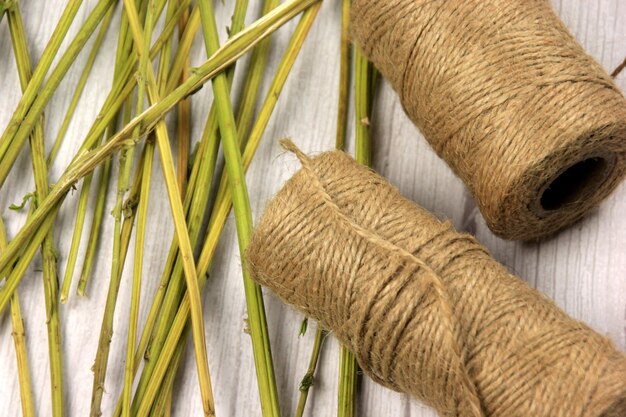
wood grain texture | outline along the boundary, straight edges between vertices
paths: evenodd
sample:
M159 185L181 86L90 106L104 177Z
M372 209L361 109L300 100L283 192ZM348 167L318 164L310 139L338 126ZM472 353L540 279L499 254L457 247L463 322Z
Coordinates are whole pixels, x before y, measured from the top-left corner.
M458 228L475 233L497 259L552 298L569 313L611 337L622 350L626 349L626 233L626 184L588 218L545 242L530 244L502 241L490 233L464 186L434 153L405 115L394 92L383 82L378 92L372 125L375 142L375 167L411 199L443 217L450 218ZM266 202L298 167L293 156L284 156L276 140L289 136L306 152L320 152L334 146L339 46L340 3L327 0L297 61L247 177L254 216L259 217ZM260 416L260 412L249 336L244 332L245 304L234 224L231 217L226 227L203 296L210 364L218 416ZM112 217L106 216L99 256L86 298L73 296L61 310L66 378L66 398L69 416L88 416L92 375L90 368L94 360L110 267ZM577 39L610 72L626 55L626 2L619 0L553 0L554 5ZM292 415L296 405L298 384L305 371L314 337L313 323L304 337L297 337L302 317L266 292L266 303L283 415ZM40 259L36 259L19 288L24 312L37 415L49 416L50 401L45 318ZM107 93L112 75L116 33L111 29L99 57L50 178L54 182L79 146ZM150 300L154 294L173 231L160 167L156 163L149 222L150 245L146 253L142 301ZM389 391L363 377L358 398L358 416L391 416L420 417L435 416L432 410L403 395ZM131 270L127 267L121 287L102 414L110 415L122 388ZM338 345L331 335L326 340L317 377L309 398L307 416L332 416L336 410ZM21 412L9 315L0 316L0 416L16 416ZM64 0L51 0L45 3L21 1L31 57L36 63L64 6ZM4 129L21 95L5 20L0 25L0 126ZM0 193L0 209L11 237L17 232L26 215L6 209L34 187L26 150ZM174 416L189 416L202 414L192 353L189 348L176 383ZM88 53L82 53L48 106L46 117L46 139L49 147L59 127ZM68 197L55 227L57 245L62 256L68 252L78 192ZM198 139L211 100L210 88L204 88L193 97L193 138ZM292 22L275 34L268 72L274 71L296 22ZM221 29L225 29L232 6L216 2ZM193 65L204 60L199 37L192 51ZM96 0L87 0L77 15L77 23L83 21ZM140 321L145 320L149 303L142 303ZM626 73L617 78L621 88L626 90ZM59 268L63 271L66 259L61 258ZM119 12L113 23L114 29L119 22ZM76 33L78 25L74 24L70 33Z

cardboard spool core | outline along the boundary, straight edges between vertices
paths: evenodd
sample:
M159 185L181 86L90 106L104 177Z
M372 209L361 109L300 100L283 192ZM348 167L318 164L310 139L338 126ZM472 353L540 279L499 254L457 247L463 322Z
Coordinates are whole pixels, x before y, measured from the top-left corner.
M584 159L572 165L561 172L545 186L543 190L540 194L538 211L543 212L544 215L584 199L588 198L596 192L609 175L615 163L615 159L614 155L604 155L600 156L595 156Z

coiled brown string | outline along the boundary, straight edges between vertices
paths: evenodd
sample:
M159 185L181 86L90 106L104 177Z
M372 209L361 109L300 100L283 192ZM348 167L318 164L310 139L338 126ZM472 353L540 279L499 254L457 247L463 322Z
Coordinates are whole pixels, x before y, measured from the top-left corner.
M407 113L435 150L470 188L489 226L496 234L509 239L534 239L551 233L580 219L610 193L623 178L626 164L626 101L610 77L579 45L553 11L547 0L354 0L350 30L355 41L396 90Z
M359 165L342 152L330 152L310 160L290 145L304 165L270 203L258 225L246 256L254 279L329 329L355 353L362 368L376 381L394 389L412 394L434 407L444 417L626 417L626 359L609 341L583 324L568 317L549 300L514 276L498 263L470 235L457 233L448 222L442 222L404 198L379 175Z

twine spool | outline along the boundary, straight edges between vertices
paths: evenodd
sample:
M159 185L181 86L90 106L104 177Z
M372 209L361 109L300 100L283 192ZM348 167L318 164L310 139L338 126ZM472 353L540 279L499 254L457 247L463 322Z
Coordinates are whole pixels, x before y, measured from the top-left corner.
M354 0L352 9L351 32L354 40L396 90L407 114L420 129L431 145L471 190L488 225L494 233L504 238L527 240L548 235L580 219L613 191L624 176L626 141L626 101L608 74L577 43L546 0Z
M444 417L626 417L626 357L615 349L611 342L580 322L571 319L551 301L508 272L472 236L456 232L449 222L442 222L402 197L385 179L339 152L330 152L312 159L299 155L304 167L289 181L268 206L257 227L246 256L253 278L275 292L281 299L321 323L355 354L363 370L374 380L392 389L409 393L435 408Z

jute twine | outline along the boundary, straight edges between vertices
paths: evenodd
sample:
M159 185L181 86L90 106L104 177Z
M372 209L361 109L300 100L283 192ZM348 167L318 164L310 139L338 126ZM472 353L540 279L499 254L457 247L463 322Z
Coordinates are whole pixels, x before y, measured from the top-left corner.
M578 220L592 209L614 189L624 176L626 141L626 101L610 77L581 47L569 33L546 0L354 0L352 9L351 32L354 40L398 92L405 110L435 150L467 185L473 194L489 227L502 238L527 240L542 237Z
M255 280L274 291L281 299L327 327L355 354L363 371L376 381L395 390L409 393L435 408L443 417L626 417L626 357L615 349L611 342L582 323L569 318L554 303L507 271L472 236L456 232L449 222L442 222L402 197L385 179L339 152L330 152L311 159L299 153L303 166L267 206L247 252L248 265Z

